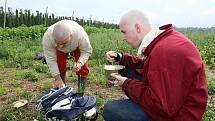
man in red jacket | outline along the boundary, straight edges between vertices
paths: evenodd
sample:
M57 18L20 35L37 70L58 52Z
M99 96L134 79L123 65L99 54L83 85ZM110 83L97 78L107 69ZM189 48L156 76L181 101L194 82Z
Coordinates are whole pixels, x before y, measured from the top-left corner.
M171 24L165 25L158 28L152 28L146 16L141 12L136 10L132 10L122 16L120 23L120 29L123 34L124 39L129 45L135 49L138 49L138 56L133 55L126 53L118 53L114 51L110 51L106 53L107 59L113 62L118 62L126 67L126 69L119 73L112 73L111 75L116 79L116 83L121 86L123 90L129 99L121 100L116 100L107 102L104 107L104 119L107 121L181 121L200 121L206 109L208 94L208 89L205 74L205 67L198 51L194 44L186 37L182 34L174 30Z

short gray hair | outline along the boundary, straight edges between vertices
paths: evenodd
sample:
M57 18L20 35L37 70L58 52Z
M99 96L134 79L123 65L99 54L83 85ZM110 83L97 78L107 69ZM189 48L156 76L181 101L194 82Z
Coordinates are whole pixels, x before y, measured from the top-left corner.
M53 33L53 38L56 40L60 40L70 35L71 32L70 31L69 26L65 23L67 22L61 21L57 22L54 26Z

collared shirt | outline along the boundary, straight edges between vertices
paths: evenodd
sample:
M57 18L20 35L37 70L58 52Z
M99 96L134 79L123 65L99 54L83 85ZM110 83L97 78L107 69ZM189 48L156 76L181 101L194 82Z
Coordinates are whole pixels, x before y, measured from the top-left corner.
M43 46L44 54L46 58L47 63L51 71L53 77L59 74L59 70L57 62L56 49L65 53L69 53L75 51L77 48L80 49L81 54L79 59L78 62L80 62L82 66L84 65L89 58L89 57L92 53L92 48L90 43L89 38L83 27L82 27L77 23L73 21L69 20L62 20L58 22L65 22L70 28L70 30L72 34L70 43L63 48L57 48L57 45L52 35L55 24L54 24L48 28L43 37L43 43L42 41Z
M143 39L138 49L137 55L142 58L144 58L144 55L142 53L147 46L161 33L165 30L161 30L158 28L152 28L146 35Z

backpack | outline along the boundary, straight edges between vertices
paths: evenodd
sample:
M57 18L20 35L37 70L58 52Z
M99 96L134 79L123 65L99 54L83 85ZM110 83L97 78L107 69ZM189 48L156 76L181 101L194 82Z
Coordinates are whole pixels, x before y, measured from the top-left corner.
M42 95L36 103L36 108L37 110L45 112L46 119L47 118L53 118L59 120L63 120L70 121L75 119L81 116L88 111L96 107L96 98L92 96L79 96L79 95L74 88L72 88L67 86L59 89L51 89L42 93Z

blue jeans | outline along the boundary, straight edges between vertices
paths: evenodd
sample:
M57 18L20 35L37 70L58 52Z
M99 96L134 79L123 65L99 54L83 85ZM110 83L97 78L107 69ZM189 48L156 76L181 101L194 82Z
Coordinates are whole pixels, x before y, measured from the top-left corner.
M116 100L107 102L104 106L104 109L103 116L105 120L106 121L149 121L149 119L140 106L128 99L123 99L125 100Z

